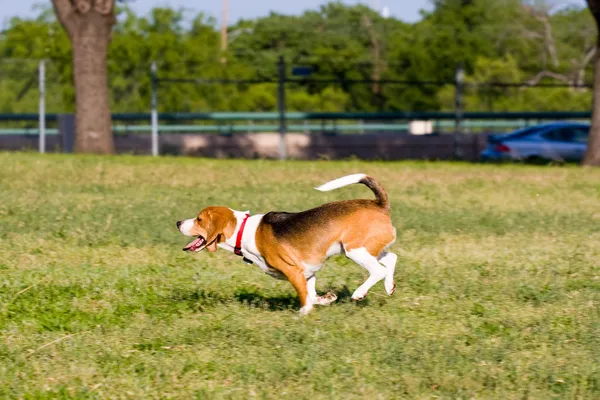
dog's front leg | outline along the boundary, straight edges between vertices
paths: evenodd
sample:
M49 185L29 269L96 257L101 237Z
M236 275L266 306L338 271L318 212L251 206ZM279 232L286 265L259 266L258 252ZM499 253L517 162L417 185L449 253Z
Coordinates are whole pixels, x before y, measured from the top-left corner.
M309 295L308 290L307 280L302 269L296 265L290 265L282 261L280 265L272 265L278 270L283 273L289 282L293 285L297 292L301 303L300 313L304 315L308 314L313 309L313 302Z

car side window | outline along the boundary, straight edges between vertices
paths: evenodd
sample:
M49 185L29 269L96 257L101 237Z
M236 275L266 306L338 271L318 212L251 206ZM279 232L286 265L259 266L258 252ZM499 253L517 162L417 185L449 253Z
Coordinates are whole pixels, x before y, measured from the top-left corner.
M581 127L574 130L574 134L572 140L572 141L578 143L586 143L588 142L589 134L589 130Z
M565 136L563 133L563 128L557 128L559 129L554 129L543 134L542 136L546 139L553 141L565 141Z
M588 130L584 128L578 127L563 127L544 133L542 136L547 139L552 141L567 142L572 142L583 143L587 142L588 134Z

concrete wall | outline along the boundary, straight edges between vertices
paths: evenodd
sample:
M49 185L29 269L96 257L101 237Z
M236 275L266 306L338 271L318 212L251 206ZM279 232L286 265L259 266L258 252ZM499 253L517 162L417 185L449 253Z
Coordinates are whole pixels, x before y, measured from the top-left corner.
M486 135L459 135L456 143L453 135L443 135L415 136L395 133L330 135L293 133L286 136L289 157L296 159L336 159L354 157L365 159L395 160L410 159L452 159L456 148L462 159L477 162L480 151L486 146ZM160 137L161 154L167 154L223 158L279 158L279 135L272 133L258 133L256 134L235 134L230 136L211 134L165 134ZM151 148L150 135L132 135L115 135L115 142L118 153L149 154ZM33 135L9 135L0 137L0 150L38 150L38 137ZM51 136L47 138L47 151L60 151L60 136Z

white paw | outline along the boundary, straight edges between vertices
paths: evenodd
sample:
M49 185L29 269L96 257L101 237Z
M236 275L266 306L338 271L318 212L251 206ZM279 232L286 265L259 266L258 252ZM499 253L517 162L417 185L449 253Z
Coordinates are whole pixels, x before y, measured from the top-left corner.
M351 300L360 301L367 297L367 292L359 292L358 290L354 292L351 298L353 299Z
M336 301L338 297L337 296L336 294L332 292L328 292L328 293L322 296L317 297L315 304L321 305L324 306L328 305Z
M299 311L301 315L305 315L309 314L313 307L312 304L308 304L304 306L299 310Z
M389 282L386 279L385 285L385 289L387 293L389 296L393 295L396 289L396 285L395 281L391 280L393 281Z

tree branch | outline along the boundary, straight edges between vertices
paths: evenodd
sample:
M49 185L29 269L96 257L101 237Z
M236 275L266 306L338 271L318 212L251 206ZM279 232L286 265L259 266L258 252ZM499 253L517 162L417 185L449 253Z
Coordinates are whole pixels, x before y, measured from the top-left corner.
M555 42L553 36L552 27L549 16L556 4L552 1L544 1L531 5L524 5L523 8L525 12L540 22L543 26L543 34L538 33L532 34L534 32L527 32L529 37L542 39L544 43L544 46L555 67L559 67L559 62Z
M536 18L544 25L545 43L547 50L551 57L555 67L558 67L559 63L555 44L553 36L552 27L549 20L548 15L540 15Z
M73 19L74 10L70 0L51 0L56 14L59 21L68 31L72 23Z
M585 70L587 66L593 59L596 53L596 48L595 46L588 50L581 63L575 66L577 69L575 73L577 77L576 85L583 86L585 79Z
M95 0L94 5L94 10L99 13L104 15L108 15L112 14L115 1L113 0Z
M543 36L537 32L530 31L526 30L523 30L523 36L524 36L529 39L543 39Z
M374 69L372 77L374 81L379 81L381 78L381 66L380 59L381 47L372 23L371 19L365 14L362 21L368 32L373 50L374 62ZM379 84L375 82L373 85L372 91L375 93L380 93L380 88Z
M76 9L79 13L84 14L88 12L91 9L92 5L92 0L74 0Z
M596 53L596 47L594 46L589 50L583 60L582 64L582 68L586 68L588 64L592 61Z
M572 80L568 77L562 74L555 73L550 71L541 71L535 76L526 82L528 85L533 86L537 85L544 77L548 77L551 78L570 84L572 84Z

